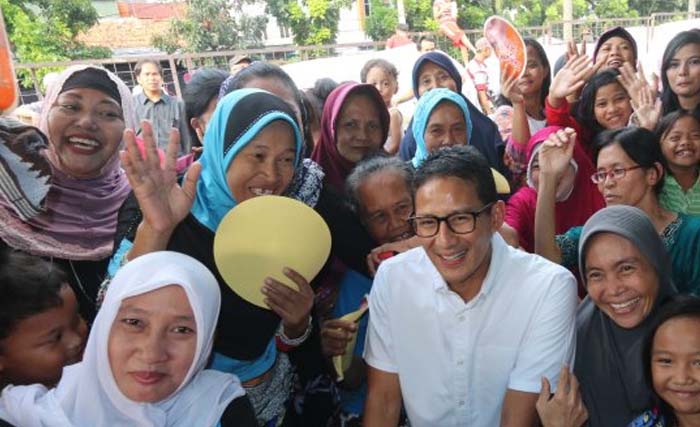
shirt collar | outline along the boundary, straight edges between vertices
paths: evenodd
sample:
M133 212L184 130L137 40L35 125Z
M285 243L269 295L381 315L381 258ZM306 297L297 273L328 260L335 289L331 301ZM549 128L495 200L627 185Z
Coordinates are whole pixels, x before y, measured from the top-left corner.
M146 96L144 92L140 92L137 96L141 104L144 105L149 102L151 102L155 104L162 102L164 103L168 103L170 99L170 95L169 95L162 91L161 98L156 102L151 101L147 96Z
M479 293L475 296L474 300L483 296L487 296L493 288L495 283L499 279L502 268L495 266L497 260L501 260L505 259L505 253L508 249L507 244L503 239L498 232L495 232L491 239L491 254L489 268L481 287ZM429 258L427 252L423 251L424 255L428 260L432 268L433 281L433 289L438 292L450 291L446 282L432 262Z
M678 190L687 194L694 193L700 193L700 177L698 177L693 185L689 188L687 192L684 191L676 179L670 174L666 174L664 181L664 186L668 186Z

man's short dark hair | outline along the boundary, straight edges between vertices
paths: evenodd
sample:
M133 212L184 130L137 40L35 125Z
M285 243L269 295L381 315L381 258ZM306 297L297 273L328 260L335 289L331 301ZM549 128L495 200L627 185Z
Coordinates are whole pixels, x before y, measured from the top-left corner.
M147 64L152 64L156 67L158 71L161 76L163 75L162 68L159 62L155 60L151 59L142 59L137 62L134 69L135 76L139 76L141 73L143 66Z
M55 264L41 258L7 248L1 248L0 253L0 340L6 339L13 331L19 322L27 318L52 308L60 306L63 302L60 293L63 286L67 286L67 278L64 272Z
M456 177L474 186L480 201L485 205L497 201L498 197L495 183L491 169L485 157L475 148L471 146L454 146L438 150L430 154L427 158L415 172L413 188L414 196L418 189L433 178L443 178Z
M419 47L422 41L426 41L434 43L436 43L435 37L429 34L427 34L421 36L418 41L418 43Z

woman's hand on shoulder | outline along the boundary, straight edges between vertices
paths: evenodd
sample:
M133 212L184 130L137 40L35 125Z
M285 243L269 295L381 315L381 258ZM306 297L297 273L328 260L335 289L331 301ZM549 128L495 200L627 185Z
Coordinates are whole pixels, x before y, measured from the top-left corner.
M421 242L417 236L413 236L413 237L395 242L386 243L373 249L367 256L367 264L368 270L372 276L374 276L379 265L383 260L399 253L405 252L419 246Z

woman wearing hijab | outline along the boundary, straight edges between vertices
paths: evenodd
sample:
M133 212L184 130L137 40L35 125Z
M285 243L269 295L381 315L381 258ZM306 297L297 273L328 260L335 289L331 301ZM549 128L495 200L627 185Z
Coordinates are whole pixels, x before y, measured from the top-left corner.
M205 132L202 157L188 171L180 188L173 169L176 153L176 138L172 138L164 168L155 159L155 146L150 134L145 134L147 158L143 160L128 132L127 151L121 158L144 217L138 228L133 244L124 257L116 256L112 263L119 265L150 252L167 249L190 255L201 262L215 274L222 294L222 307L212 365L216 369L235 374L242 380L261 424L279 422L284 415L284 405L289 396L292 375L288 357L277 349L276 338L287 348L297 346L306 340L311 331L310 311L313 303L313 292L306 280L293 270L284 273L299 286L299 291L293 290L272 279L262 287L272 310L263 309L244 300L229 288L219 274L214 261L213 250L214 233L224 216L239 203L259 195L283 195L309 202L309 192L289 193L289 188L296 168L300 166L303 143L295 115L286 102L268 92L257 89L242 89L226 95L219 102Z
M380 151L388 136L390 118L381 96L373 85L348 82L338 86L326 99L321 120L321 136L311 155L311 159L321 166L325 174L324 183L340 194L344 192L345 180L357 163L367 156Z
M70 283L79 299L82 314L89 322L94 316L97 290L104 277L108 259L112 252L118 210L129 191L128 180L120 167L118 153L122 145L124 128L133 128L136 124L129 90L119 78L103 68L87 65L77 65L63 71L57 81L49 87L43 106L40 127L47 140L32 128L19 128L4 122L0 132L2 139L0 154L6 164L13 164L4 170L8 182L19 182L19 192L27 198L17 197L18 191L5 185L0 187L0 238L5 245L34 255L51 258L68 272Z
M7 387L0 396L0 418L17 427L105 427L119 425L137 427L246 426L251 427L256 425L252 409L239 380L233 375L205 369L212 347L221 299L216 279L204 265L190 257L179 253L162 251L143 256L121 269L115 277L92 327L82 362L66 367L57 388L49 390L41 385Z
M700 217L675 213L660 206L659 194L663 185L663 158L657 141L652 133L642 128L630 127L602 133L597 140L595 156L597 169L590 179L596 184L607 205L629 205L642 209L650 218L663 242L672 265L671 273L675 285L680 292L696 294L700 291L700 266L697 262L700 257ZM574 227L559 236L555 232L555 193L557 180L570 161L577 135L568 127L550 135L539 152L540 171L535 224L535 250L539 254L570 269L575 268L582 227Z
M657 309L677 291L670 277L670 263L663 244L653 224L642 210L629 206L610 206L594 214L583 227L579 248L579 268L589 296L580 305L577 315L577 351L574 372L579 381L583 400L589 414L590 427L607 426L625 426L654 403L652 391L645 382L643 355L643 346Z
M411 163L416 169L427 158L430 153L439 149L456 145L473 145L485 156L486 147L476 144L472 137L474 132L470 113L466 99L462 95L445 88L437 88L429 92L421 98L414 114L411 130L416 142L416 151ZM506 179L492 167L492 172L497 185L498 194L510 194L510 189Z
M636 40L630 33L621 26L617 26L605 32L598 38L593 54L593 63L604 61L602 68L621 68L624 63L628 63L633 69L636 69L638 56Z
M556 220L556 233L561 234L573 227L583 225L592 214L605 206L602 196L589 177L596 171L592 163L581 147L577 143L574 147L573 156L569 162L569 166L560 178L556 192L555 216ZM534 242L535 210L537 202L537 191L539 184L539 152L543 143L549 136L562 128L554 126L549 126L535 133L530 139L527 149L527 185L521 188L508 200L505 221L518 232L520 247L529 252L534 252Z
M426 93L435 88L445 88L460 94L462 90L462 79L457 69L450 58L443 53L433 51L423 55L415 62L412 73L413 91L418 101ZM471 144L478 148L487 159L491 167L507 177L510 176L507 168L504 163L502 154L504 147L496 124L465 98L464 102L466 103L473 126L473 132ZM416 149L416 141L413 132L406 132L401 142L398 156L407 161L414 157ZM407 128L411 129L413 125L412 120Z
M410 163L416 168L428 157L429 153L440 148L456 145L469 145L472 141L473 127L466 99L460 94L444 88L436 88L425 94L418 103L413 118L411 132L416 142L416 151Z

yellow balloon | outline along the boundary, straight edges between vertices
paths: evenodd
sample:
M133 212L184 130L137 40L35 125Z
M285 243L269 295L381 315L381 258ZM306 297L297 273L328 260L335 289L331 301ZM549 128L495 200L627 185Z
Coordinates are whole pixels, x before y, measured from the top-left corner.
M298 289L297 285L283 274L283 270L286 266L296 271L310 282L319 272L330 254L331 236L328 227L322 217L310 207L294 199L280 196L260 196L248 200L236 206L222 220L216 232L214 242L214 256L216 265L222 277L232 290L249 302L263 308L269 308L264 302L265 297L261 291L265 278L270 277L294 289Z

